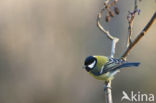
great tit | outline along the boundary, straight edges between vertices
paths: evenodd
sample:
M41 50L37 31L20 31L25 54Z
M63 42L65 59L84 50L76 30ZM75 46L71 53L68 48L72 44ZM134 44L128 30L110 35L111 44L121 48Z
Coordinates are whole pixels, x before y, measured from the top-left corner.
M84 67L87 72L89 72L90 75L99 80L108 81L112 80L113 79L115 74L122 68L129 67L135 67L139 66L140 63L138 62L128 62L122 59L108 58L110 57L102 56L89 56L85 59L84 66Z

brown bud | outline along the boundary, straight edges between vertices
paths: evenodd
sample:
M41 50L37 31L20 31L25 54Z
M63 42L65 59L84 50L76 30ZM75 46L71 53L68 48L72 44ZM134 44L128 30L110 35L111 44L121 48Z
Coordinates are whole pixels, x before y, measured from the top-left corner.
M105 18L105 21L108 22L110 21L110 16L107 15Z
M111 11L109 11L109 15L112 17L114 17L114 13Z
M119 10L118 7L114 7L114 12L118 15L119 14Z

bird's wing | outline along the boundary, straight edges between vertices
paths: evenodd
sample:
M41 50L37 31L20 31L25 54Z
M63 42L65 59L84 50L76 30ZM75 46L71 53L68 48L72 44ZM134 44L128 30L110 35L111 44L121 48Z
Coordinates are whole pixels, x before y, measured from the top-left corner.
M118 67L124 63L126 62L121 59L110 58L108 62L107 62L103 68L103 71L101 72L102 74L108 72L108 71L112 71L113 69Z
M117 59L111 58L109 60L105 65L102 70L104 70L99 73L103 74L109 72L113 72L121 68L130 67L135 67L139 66L140 63L138 62L127 62L121 59Z

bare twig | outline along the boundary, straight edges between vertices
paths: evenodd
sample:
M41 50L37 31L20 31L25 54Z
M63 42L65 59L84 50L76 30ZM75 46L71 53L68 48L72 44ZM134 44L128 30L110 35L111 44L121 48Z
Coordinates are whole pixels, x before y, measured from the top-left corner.
M106 35L108 38L109 39L112 41L111 56L109 57L114 57L116 44L117 43L119 39L115 37L114 37L109 33L110 32L103 28L103 27L100 22L100 20L102 16L102 14L105 10L105 8L101 9L102 10L98 13L97 20L97 25L100 30L105 34L106 34ZM107 0L107 1L108 1L109 0Z
M146 33L154 22L156 21L156 12L155 12L152 17L148 23L144 28L138 35L132 43L126 50L121 57L121 58L125 59L126 58L130 51L138 42Z
M134 5L134 9L131 13L129 10L129 13L127 17L128 23L129 24L128 31L128 35L127 48L130 44L131 46L132 40L131 39L132 31L133 23L135 16L136 12L137 13L139 14L140 10L138 9L137 0L133 1L135 2Z
M102 10L98 13L97 20L97 25L100 30L104 33L105 33L107 37L111 40L115 39L114 38L109 32L110 31L105 30L102 25L101 26L100 20L102 16L103 11L104 13L105 8L101 9Z

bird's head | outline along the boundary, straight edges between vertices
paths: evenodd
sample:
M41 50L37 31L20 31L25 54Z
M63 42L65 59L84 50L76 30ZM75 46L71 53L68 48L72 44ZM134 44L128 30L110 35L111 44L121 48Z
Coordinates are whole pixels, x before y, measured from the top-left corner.
M84 67L88 73L90 71L96 66L97 60L94 56L93 56L88 56L85 60L84 65Z

